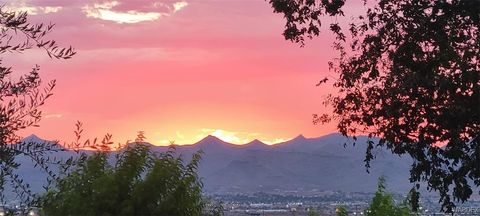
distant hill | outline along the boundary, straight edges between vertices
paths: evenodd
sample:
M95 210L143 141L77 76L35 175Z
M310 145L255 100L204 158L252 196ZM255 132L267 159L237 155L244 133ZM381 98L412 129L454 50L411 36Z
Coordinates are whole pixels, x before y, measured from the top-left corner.
M264 144L257 140L245 145L238 145L230 144L210 136L191 146L179 146L178 150L186 155L190 154L194 150L202 149L205 154L200 167L200 174L204 179L205 191L213 193L291 191L307 192L313 190L324 190L354 192L375 192L378 176L386 175L390 190L404 193L412 187L408 179L411 162L410 158L401 158L388 152L377 149L374 153L376 157L368 174L364 165L366 137L360 137L356 146L351 145L349 140L339 134L332 134L318 138L306 138L301 135L289 141L271 146Z
M177 146L177 151L187 159L193 153L199 150L203 150L204 154L199 170L200 175L203 179L205 193L235 193L296 191L300 192L319 191L374 192L379 175L386 175L389 189L396 192L406 193L411 187L408 179L411 162L410 158L402 158L382 150L375 150L376 159L373 163L369 173L367 173L363 162L366 150L365 145L366 137L360 137L356 146L350 145L351 142L339 134L332 134L316 138L307 138L301 135L289 141L273 145L267 145L257 140L244 145L236 145L225 142L213 136L208 136L194 144ZM16 159L22 163L20 174L31 184L35 191L40 192L46 175L39 170L33 168L33 163L28 158L20 157ZM56 157L66 157L73 154L73 152L60 152L55 154ZM167 151L167 146L152 146L153 151ZM28 141L43 140L35 136L28 136ZM346 148L343 143L347 143Z

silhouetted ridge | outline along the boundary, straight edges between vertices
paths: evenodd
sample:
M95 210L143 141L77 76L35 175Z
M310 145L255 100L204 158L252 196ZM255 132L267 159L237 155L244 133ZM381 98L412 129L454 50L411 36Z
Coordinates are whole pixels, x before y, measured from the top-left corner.
M245 144L246 145L267 145L261 141L257 139L256 139L250 142Z
M49 149L60 149L67 150L63 144L60 141L56 140L46 140L39 137L34 134L32 134L30 135L25 137L13 145L22 146L27 146L25 147L32 145L41 145L45 146Z
M292 139L294 141L302 141L307 140L307 138L301 134Z
M24 142L41 142L45 141L34 134L32 134L28 136L23 138L21 141Z
M193 145L195 145L203 148L206 147L217 147L233 145L233 144L226 142L212 135L209 135L204 138Z
M205 137L201 140L196 143L199 143L214 142L224 142L224 141L215 136L211 135L209 135Z
M25 143L23 144L28 143L55 143L55 141L45 140L39 137L34 134L32 134L30 135L26 137L25 137L18 142L21 143Z
M264 149L269 147L268 145L257 139L256 139L252 141L243 145L242 146L242 147L254 150Z
M364 160L366 146L359 144L355 146L351 145L351 141L339 134L330 134L322 137L308 138L300 135L288 141L275 145L267 145L259 140L255 140L243 145L230 144L214 136L207 136L193 145L176 145L177 154L182 155L185 161L189 161L192 154L200 150L204 152L199 168L199 174L203 179L205 193L242 193L277 190L282 191L296 190L306 192L313 190L364 192L375 191L378 176L385 175L391 183L391 190L404 192L410 190L412 186L408 181L411 159L394 157L389 152L374 154L378 157L372 162L370 174L365 171ZM35 188L41 189L43 182L39 182L45 175L39 172L35 172L29 158L24 157L18 159L25 161L25 170L22 175L27 176L28 182L36 183ZM157 152L167 151L168 147L164 146L156 146L151 149ZM58 152L55 156L64 158L70 155L75 155L71 152ZM365 143L368 138L360 135L357 143ZM345 142L349 143L346 148L342 147Z

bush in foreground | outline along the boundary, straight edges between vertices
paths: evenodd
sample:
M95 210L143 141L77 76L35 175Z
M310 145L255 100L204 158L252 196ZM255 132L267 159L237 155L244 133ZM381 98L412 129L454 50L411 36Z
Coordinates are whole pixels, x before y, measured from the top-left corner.
M411 209L408 205L408 200L399 204L395 204L394 200L392 195L386 191L385 179L382 175L379 179L376 193L372 200L369 207L365 211L365 215L370 216L382 216L386 215L395 216L405 216L416 215ZM411 194L408 195L411 196Z
M84 163L78 165L75 170L59 181L55 188L50 190L40 199L45 215L173 215L201 215L205 205L201 192L203 186L197 173L198 166L201 156L201 152L195 153L189 163L185 163L181 158L175 155L175 149L171 148L165 153L152 152L147 145L138 144L129 146L123 151L115 154L115 164L110 161L112 153L104 152L93 153Z

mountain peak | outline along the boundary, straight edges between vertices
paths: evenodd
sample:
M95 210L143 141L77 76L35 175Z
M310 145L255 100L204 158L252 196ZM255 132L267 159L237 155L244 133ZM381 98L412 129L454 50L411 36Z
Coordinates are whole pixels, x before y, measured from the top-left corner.
M212 135L208 135L193 145L206 146L215 146L228 144L230 144L226 142L217 137Z
M39 137L34 134L30 134L32 135L27 136L20 140L17 144L28 144L35 143L40 144L42 143L47 144L45 143L54 144L59 144L59 141L46 140Z
M257 139L255 139L241 146L244 148L252 150L262 150L269 147L267 146L269 145L267 145L261 141Z
M252 141L245 144L246 145L250 145L248 146L255 145L263 145L261 146L266 145L266 144L261 141L257 139L255 139L253 140Z
M224 141L217 137L213 135L208 135L201 140L198 142L224 142Z
M301 134L292 139L293 140L306 140L307 138Z
M25 137L20 141L25 142L34 142L43 141L43 140L34 134L32 134L30 135Z

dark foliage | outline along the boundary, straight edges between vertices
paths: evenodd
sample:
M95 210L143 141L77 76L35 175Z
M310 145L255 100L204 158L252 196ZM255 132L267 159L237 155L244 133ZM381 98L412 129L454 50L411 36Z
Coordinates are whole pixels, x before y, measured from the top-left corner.
M415 182L426 181L428 189L438 191L443 211L451 211L455 201L465 202L473 193L472 186L476 188L480 185L480 56L480 0L441 0L437 1L425 0L378 0L366 2L367 13L355 19L348 27L348 36L337 23L333 23L330 29L338 36L334 46L341 55L329 65L340 77L333 83L339 93L330 96L326 102L334 108L334 116L314 116L314 123L327 122L333 119L338 122L338 130L347 137L362 134L381 138L378 143L368 142L366 156L366 167L373 158L372 150L375 146L384 147L399 155L408 154L414 159L411 170L410 181ZM303 42L303 37L318 35L315 31L302 30L305 23L313 23L315 29L321 27L317 11L327 11L327 3L341 2L331 13L324 12L320 14L331 15L340 14L343 1L305 1L301 0L279 1L271 0L275 12L283 13L287 20L285 38L297 42ZM316 9L303 9L307 7Z
M54 142L41 143L29 142L21 142L21 137L17 136L18 131L30 127L38 126L42 113L39 109L52 94L52 91L55 85L55 80L50 81L46 85L42 85L42 81L39 75L39 66L34 66L31 71L20 76L18 79L14 80L11 75L14 73L11 66L6 66L0 61L0 203L5 202L4 191L9 182L20 198L25 201L31 201L32 194L27 183L15 172L20 165L15 159L18 155L23 155L31 159L37 166L41 168L53 178L54 174L49 167L52 163L57 165L61 162L57 159L45 157L49 152L62 151L63 147ZM59 48L54 40L48 40L44 38L53 28L52 24L47 25L41 24L30 24L27 19L27 14L24 12L15 12L5 11L3 7L0 7L0 55L11 53L23 53L30 49L39 48L44 50L50 58L63 59L70 59L76 52L71 48ZM20 73L15 73L15 75L20 75Z
M376 190L375 195L372 200L369 206L363 213L367 216L383 216L387 215L392 216L407 216L416 215L409 209L408 205L404 202L399 204L395 204L394 200L391 194L386 190L385 179L384 177L380 177L378 181L377 192Z
M186 164L181 158L176 156L175 149L171 147L166 153L157 153L150 151L149 147L140 143L133 143L119 153L114 155L116 162L112 165L113 152L98 152L92 155L83 163L77 165L76 169L58 182L57 187L47 192L41 199L41 203L46 215L180 215L201 215L206 205L201 193L202 185L197 173L201 152L194 154L191 161Z
M341 9L345 2L345 0L269 0L269 1L273 8L275 13L282 13L286 21L285 28L283 34L286 40L290 40L293 42L304 44L304 37L312 38L319 35L322 23L320 18L325 15L331 16L344 15L343 11ZM331 24L331 28L337 28L338 24Z

